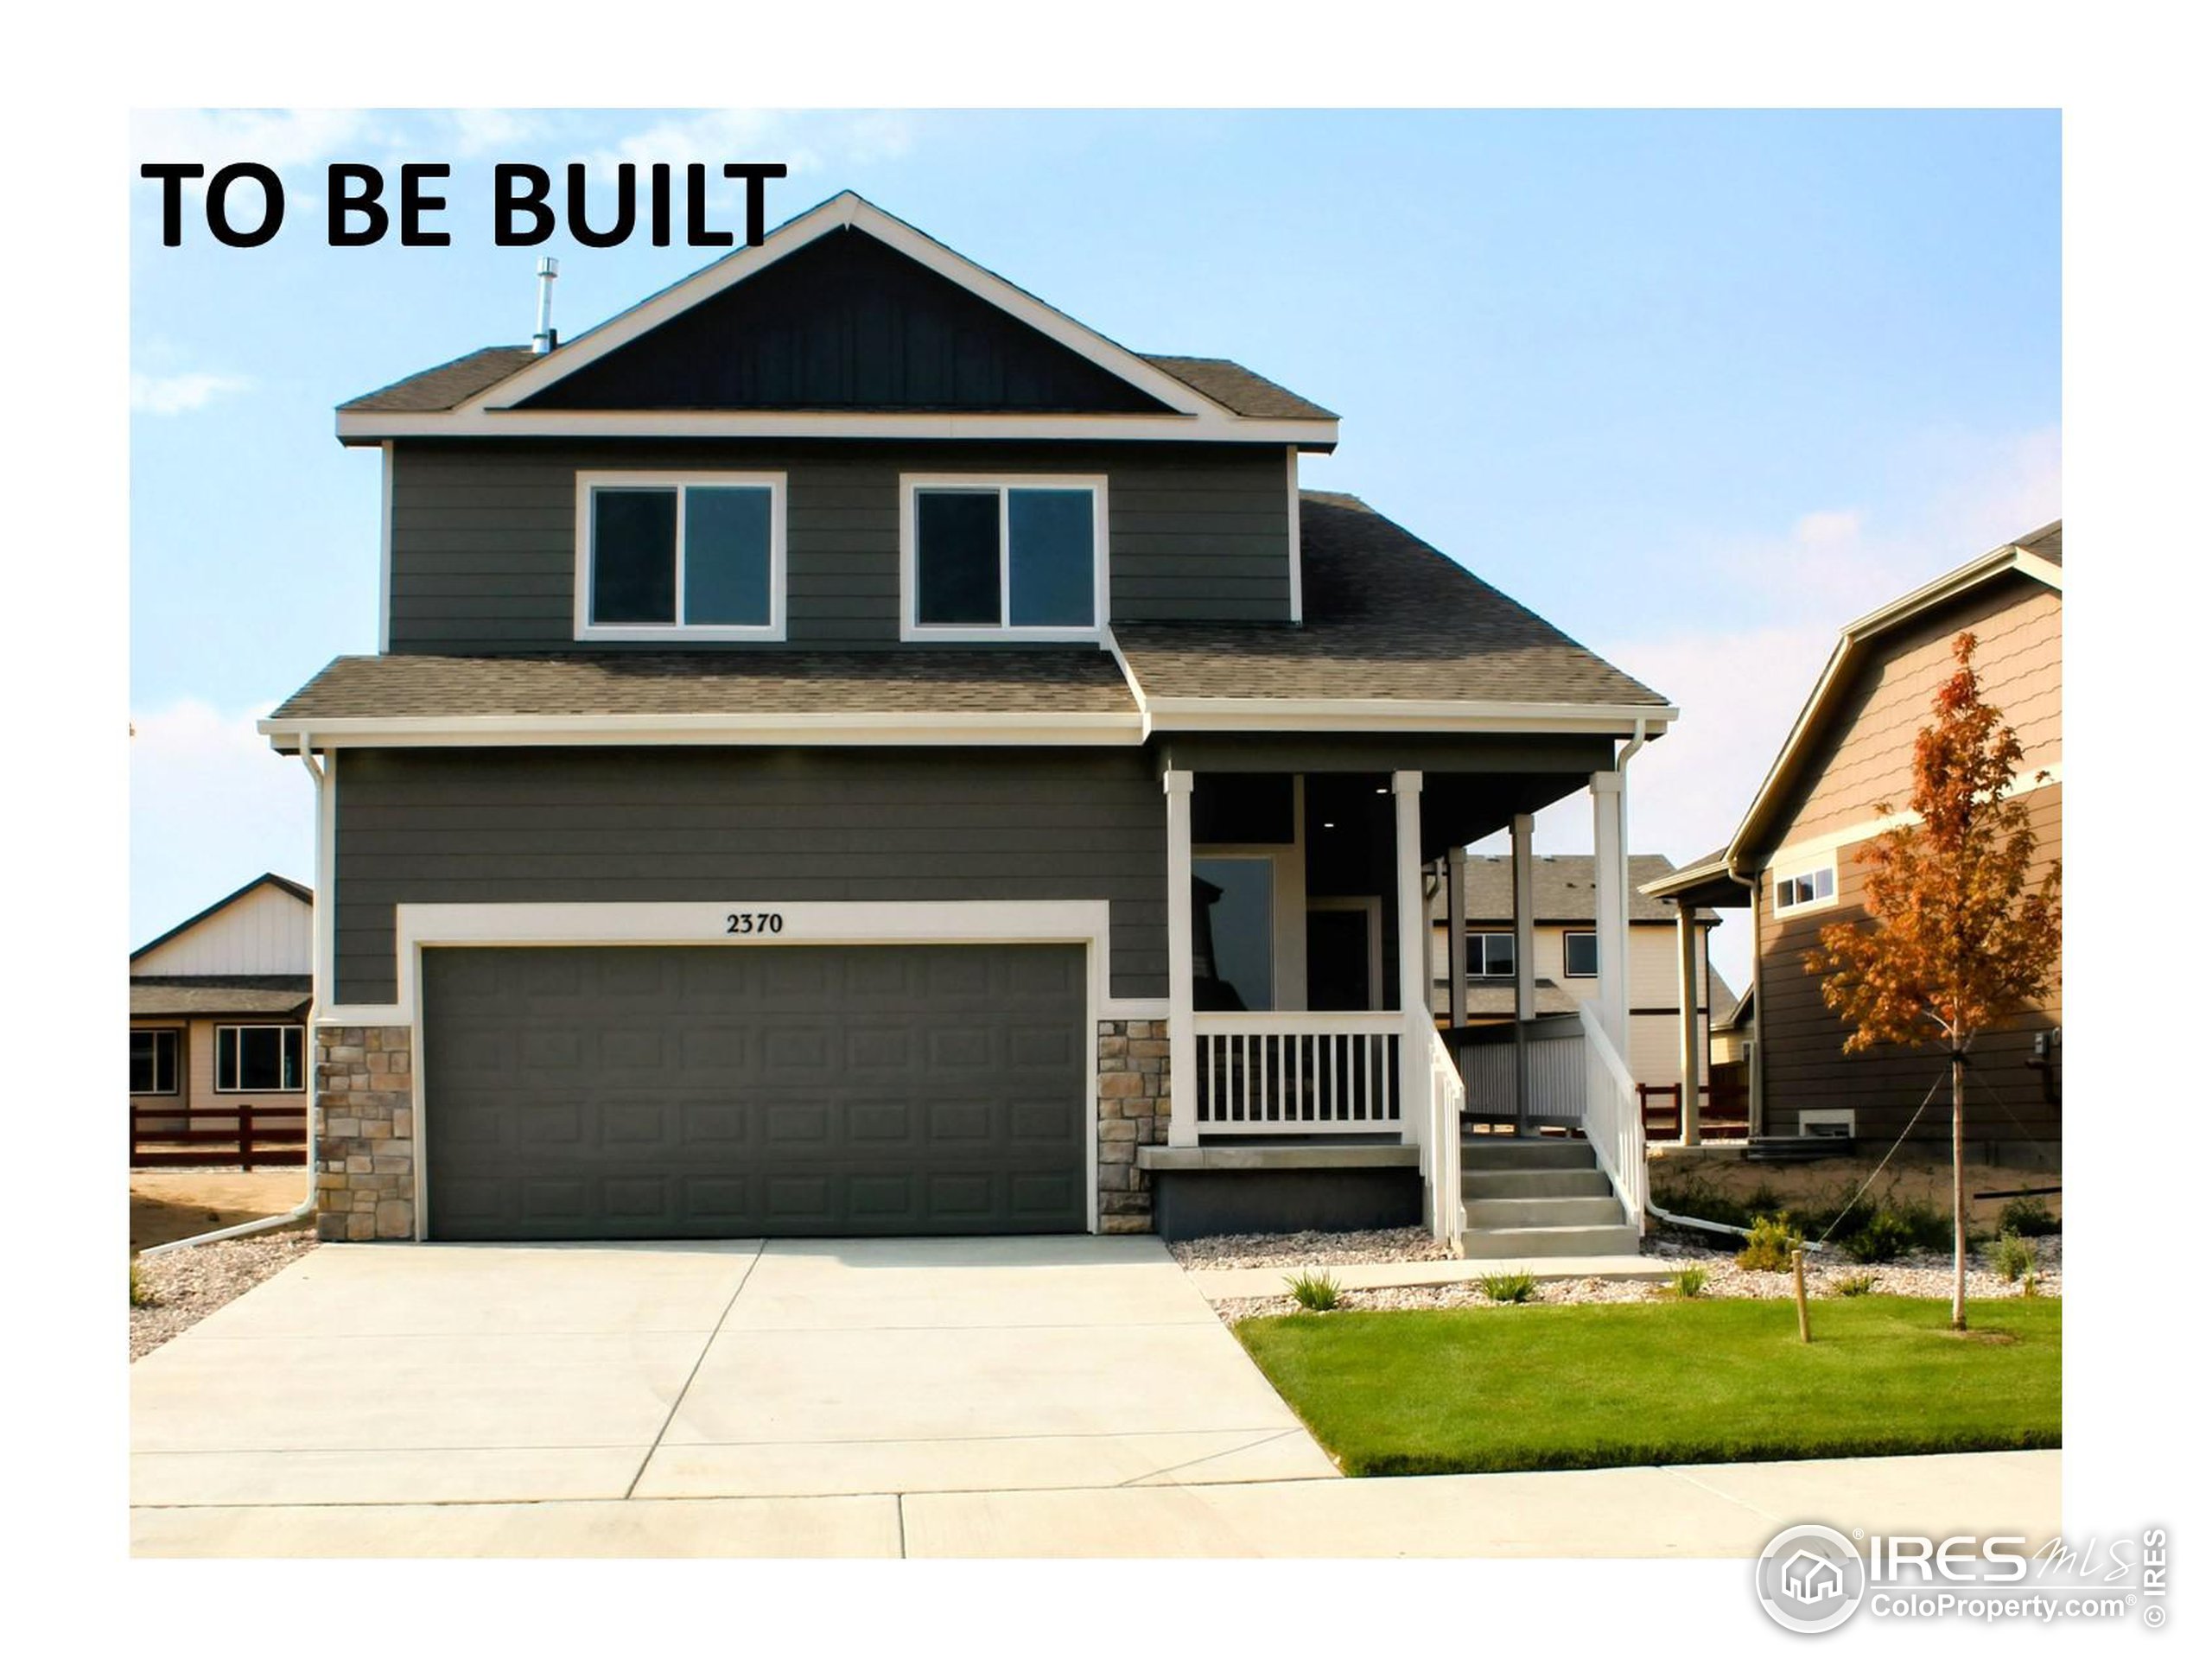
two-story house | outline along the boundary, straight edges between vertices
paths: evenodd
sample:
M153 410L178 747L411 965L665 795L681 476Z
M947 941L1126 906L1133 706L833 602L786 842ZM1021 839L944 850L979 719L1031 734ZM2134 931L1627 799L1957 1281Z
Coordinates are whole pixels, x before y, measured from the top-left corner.
M1337 446L1337 416L1230 361L1133 353L848 193L571 340L480 350L341 406L338 438L381 455L381 649L333 662L262 724L317 780L316 1156L325 1237L473 1239L1177 1230L1287 1218L1460 1222L1456 1096L1427 1006L1423 864L1567 796L1589 791L1598 840L1596 1041L1609 1054L1627 1042L1623 793L1626 759L1676 716L1665 701L1356 499L1300 490L1300 459ZM1637 1210L1610 1097L1598 1113L1628 1225Z
M1629 1044L1623 1056L1637 1084L1661 1089L1681 1083L1683 995L1678 908L1640 890L1675 868L1662 854L1630 855L1628 949ZM1543 855L1534 859L1527 948L1537 1016L1567 1015L1598 994L1596 861L1589 855ZM1512 858L1499 854L1451 859L1460 886L1465 993L1457 1023L1482 1025L1512 1020L1522 945L1516 929ZM1732 1010L1736 995L1710 965L1707 936L1721 919L1717 911L1701 907L1689 915L1690 1039L1699 1055L1712 1054L1711 1010ZM1440 893L1432 904L1432 1005L1438 1017L1452 1021L1447 895Z
M1827 925L1864 920L1862 852L1872 839L1908 819L1915 744L1938 687L1956 670L1951 646L1961 632L1974 633L1982 693L2018 734L2024 756L2013 785L2038 844L2029 879L2037 882L2063 853L2063 528L2056 522L1981 555L1844 627L1801 713L1726 847L1643 886L1645 895L1676 905L1747 908L1757 943L1752 985L1731 1023L1749 1074L1754 1131L1779 1135L1832 1135L1884 1147L1902 1138L1942 1143L1951 1134L1948 1058L1940 1048L1885 1045L1847 1053L1847 1028L1827 1006L1806 961ZM2061 1001L2055 992L2044 1005L2018 1011L1977 1039L1969 1074L1967 1132L1974 1157L2028 1166L2057 1166L2062 1142Z

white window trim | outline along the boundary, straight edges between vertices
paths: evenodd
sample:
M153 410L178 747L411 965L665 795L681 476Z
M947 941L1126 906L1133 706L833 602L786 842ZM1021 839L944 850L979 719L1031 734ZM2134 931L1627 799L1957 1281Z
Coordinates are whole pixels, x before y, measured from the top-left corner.
M183 1028L176 1026L139 1026L130 1028L133 1037L143 1034L152 1036L156 1040L154 1077L157 1085L160 1073L159 1052L160 1039L164 1036L170 1039L173 1051L171 1085L167 1090L156 1086L147 1090L130 1089L129 1092L132 1098L172 1097L183 1093L185 1057Z
M787 475L781 472L607 470L576 473L574 636L581 642L656 643L783 641L786 636L786 531ZM675 488L677 496L675 596L679 615L684 599L685 488L690 487L766 487L770 493L769 621L766 624L601 624L592 621L592 497L601 488Z
M212 1040L214 1092L220 1094L264 1095L302 1093L307 1090L310 1057L305 1026L295 1021L219 1021L215 1024ZM226 1031L243 1033L251 1030L299 1031L300 1034L300 1081L288 1087L282 1084L283 1051L281 1036L279 1039L280 1084L273 1088L251 1089L237 1085L225 1085L221 1079L221 1034Z
M1793 916L1835 907L1840 901L1840 884L1836 855L1832 849L1822 856L1797 861L1775 868L1773 887L1774 908L1777 916ZM1783 884L1796 878L1824 871L1829 874L1830 891L1827 895L1796 903L1784 903L1782 897Z
M1022 641L1044 643L1103 642L1109 626L1108 479L1103 475L975 474L902 474L899 478L900 639L906 642L976 643ZM1088 489L1093 496L1093 623L1084 626L1051 626L1001 625L927 625L918 622L918 517L915 500L919 491L931 488L997 491L1000 501L1000 594L1001 619L1007 616L1011 600L1007 493L1011 488Z

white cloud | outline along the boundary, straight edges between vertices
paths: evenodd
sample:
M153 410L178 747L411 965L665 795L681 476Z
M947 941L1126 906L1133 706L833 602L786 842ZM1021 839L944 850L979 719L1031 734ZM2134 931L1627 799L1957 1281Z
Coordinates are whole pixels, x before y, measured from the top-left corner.
M219 397L247 390L252 382L243 377L207 372L185 372L158 376L133 372L130 382L130 407L134 413L170 416L200 410Z
M465 158L513 149L542 135L545 124L535 116L521 111L502 109L462 109L445 112L444 118L450 130L452 147L457 156Z
M312 883L314 867L313 785L297 760L276 755L253 726L271 705L226 712L194 698L133 715L130 744L130 916L133 944L149 939L267 870Z
M134 181L142 162L198 162L211 169L233 162L254 161L283 171L318 162L373 141L370 118L365 111L342 110L150 110L134 112L131 126L130 160Z
M595 174L609 177L620 163L705 163L716 170L722 162L784 162L792 176L899 158L911 150L914 137L912 118L901 111L785 111L725 109L664 118L586 157ZM734 192L740 187L726 181L722 188Z
M1845 625L1991 548L2060 515L2059 433L2053 428L1988 442L1942 437L1924 443L1958 481L1927 501L1908 521L1878 524L1871 511L1856 507L1808 509L1768 539L1734 543L1715 563L1690 563L1687 575L1711 582L1709 613L1743 620L1756 595L1758 619L1722 626L1592 641L1598 653L1663 694L1683 712L1675 727L1641 753L1629 772L1631 849L1661 853L1681 863L1726 843L1771 765ZM1589 801L1580 794L1540 813L1535 837L1539 852L1589 852L1592 844ZM1744 912L1731 912L1713 937L1713 963L1738 990L1748 982L1751 941Z

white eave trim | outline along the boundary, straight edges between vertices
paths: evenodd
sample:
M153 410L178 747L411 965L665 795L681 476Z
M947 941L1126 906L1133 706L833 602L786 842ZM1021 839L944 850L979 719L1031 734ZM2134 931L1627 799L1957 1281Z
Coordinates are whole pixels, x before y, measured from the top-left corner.
M441 747L619 744L645 745L908 745L973 746L1133 745L1141 741L1140 716L1135 710L1112 713L956 715L888 713L505 715L330 718L296 721L264 719L257 728L280 749L290 750L311 734L316 747Z
M290 753L311 741L315 747L488 747L620 745L902 746L968 747L1140 746L1155 731L1343 733L1346 732L1557 733L1617 735L1642 725L1655 734L1678 715L1672 708L1352 700L1298 702L1230 699L1152 699L1127 712L1078 714L766 714L505 715L264 719L257 727L281 751Z
M1389 699L1308 700L1152 696L1145 707L1153 730L1246 732L1440 730L1470 733L1550 732L1613 734L1631 734L1640 726L1655 735L1680 716L1673 706Z
M335 430L341 442L377 442L417 437L569 437L825 438L938 440L1207 441L1332 448L1339 442L1335 421L1250 420L1213 409L1187 414L1147 415L913 414L760 410L532 411L467 406L448 411L339 410Z

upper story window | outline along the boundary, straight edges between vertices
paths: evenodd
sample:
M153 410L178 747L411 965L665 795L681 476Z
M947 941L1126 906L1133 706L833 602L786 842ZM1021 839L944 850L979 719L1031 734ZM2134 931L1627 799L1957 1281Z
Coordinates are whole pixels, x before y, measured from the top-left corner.
M785 480L780 474L612 472L578 474L576 638L586 640L651 641L781 639L785 634Z
M1515 936L1512 932L1470 929L1466 934L1465 969L1469 982L1513 978L1516 972ZM1438 973L1437 980L1440 984L1448 979L1448 966Z
M1595 978L1599 971L1597 936L1594 931L1568 931L1563 934L1564 976L1572 978Z
M1777 871L1775 884L1775 903L1777 914L1833 905L1835 900L1836 868L1833 854L1816 864L1784 872Z
M902 637L909 639L1096 639L1105 620L1106 482L1102 477L906 476L901 481Z

